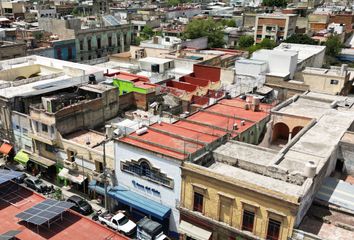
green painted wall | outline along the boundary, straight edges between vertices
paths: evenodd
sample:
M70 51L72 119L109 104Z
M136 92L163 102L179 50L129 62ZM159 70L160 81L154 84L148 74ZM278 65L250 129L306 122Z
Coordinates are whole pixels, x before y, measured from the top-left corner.
M134 92L145 94L148 94L148 90L146 89L136 87L133 82L131 82L123 80L117 79L113 79L113 85L119 88L119 94L122 95L127 93Z

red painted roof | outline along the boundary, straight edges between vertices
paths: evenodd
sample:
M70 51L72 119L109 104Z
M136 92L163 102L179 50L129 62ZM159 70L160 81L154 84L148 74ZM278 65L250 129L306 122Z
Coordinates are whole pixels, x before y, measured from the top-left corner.
M176 125L165 123L160 124L154 124L149 127L148 132L144 134L139 136L135 133L130 134L131 137L124 137L120 139L120 141L152 151L170 156L181 160L185 159L188 155L188 153L194 153L204 147L204 143L210 143L218 139L218 137L211 135L207 133L201 132L195 130L182 128Z
M63 214L63 221L59 220L51 224L49 229L47 225L39 226L39 231L37 234L37 229L35 225L27 224L19 221L15 216L19 213L24 211L41 202L46 198L21 186L12 191L8 197L10 199L12 195L12 205L0 199L0 217L1 221L0 228L0 233L6 232L9 230L19 230L22 232L16 235L16 239L27 240L43 240L47 239L56 240L72 239L79 240L86 240L93 239L102 240L106 239L119 240L127 240L128 238L117 233L97 223L70 210ZM12 185L16 183L8 183Z
M165 84L169 87L173 87L178 89L187 91L188 92L192 92L196 91L197 87L197 86L192 84L180 82L174 81L172 80L168 82Z
M203 87L207 87L209 85L210 81L208 80L203 79L189 76L185 76L181 78L180 81L185 82L191 84L197 85Z
M139 136L134 132L128 136L119 139L119 141L144 149L180 160L184 160L188 157L188 153L194 153L203 148L205 144L211 143L230 133L232 138L245 131L269 115L267 112L254 112L251 110L246 110L242 108L244 100L224 99L218 103L203 110L195 113L185 119L181 119L173 124L164 123L151 125L148 129L147 133ZM237 129L233 130L235 124L237 124ZM245 122L241 126L241 121Z
M217 115L213 113L205 112L198 112L188 117L188 120L190 120L201 123L202 124L208 124L208 125L217 127L225 130L226 131L231 131L232 133L232 137L238 136L237 135L237 133L240 133L244 131L253 125L254 125L254 123L249 121L245 121L245 125L241 126L241 120L237 119L235 119L231 116L225 116ZM237 130L232 130L235 123L239 126Z
M116 72L103 74L106 76L116 78L123 80L132 81L137 81L150 82L148 78L143 76L132 74L124 72L120 72L118 71Z
M223 100L218 104L214 105L208 108L207 111L209 111L213 112L220 113L227 115L250 120L256 122L260 121L267 117L269 114L265 112L261 111L255 112L251 110L245 110L244 108L238 107L233 106L228 104L223 104Z

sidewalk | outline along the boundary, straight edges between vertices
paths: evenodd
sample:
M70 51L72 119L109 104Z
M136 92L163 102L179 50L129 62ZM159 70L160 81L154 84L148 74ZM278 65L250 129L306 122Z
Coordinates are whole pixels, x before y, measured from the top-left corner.
M85 194L70 188L71 187L67 186L62 187L57 185L42 178L41 179L42 181L49 185L53 185L54 187L59 188L62 190L62 194L64 199L65 200L71 196L73 195L77 195L82 197L82 198L86 199L86 201L90 203L94 211L102 210L103 212L107 210L103 207L104 206L99 205L98 201L94 199L90 200L87 195L88 194Z

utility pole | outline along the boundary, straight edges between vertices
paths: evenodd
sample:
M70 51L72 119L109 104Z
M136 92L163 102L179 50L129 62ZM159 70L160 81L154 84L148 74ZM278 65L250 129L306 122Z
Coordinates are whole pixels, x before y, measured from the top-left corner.
M106 142L108 139L107 133L105 133L105 138L103 142L103 169L104 185L105 194L104 197L104 206L106 210L107 208L107 177L106 160L106 151L105 146L106 148Z

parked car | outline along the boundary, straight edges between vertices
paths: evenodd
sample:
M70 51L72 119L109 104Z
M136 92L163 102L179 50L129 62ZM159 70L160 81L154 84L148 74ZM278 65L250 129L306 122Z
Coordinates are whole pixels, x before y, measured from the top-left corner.
M161 224L150 219L146 217L142 218L137 224L137 239L140 240L168 240L169 238L164 234L162 225Z
M15 165L1 165L0 168L3 169L9 170L12 171L22 171L22 169L15 167L13 166ZM20 184L24 182L24 180L27 176L24 172L22 175L14 179L15 182Z
M128 219L126 215L122 212L118 212L118 213L114 215L114 214L108 212L104 212L106 213L103 213L98 216L98 221L99 219L100 223L108 226L115 230L116 230L122 233L127 236L131 236L135 234L136 230L136 224L132 221Z
M52 190L53 188L46 185L42 180L35 177L30 176L25 179L24 180L24 184L28 187L40 193L46 193Z
M70 197L65 201L75 204L74 205L71 209L81 214L86 215L86 216L91 214L93 211L92 206L84 199L79 196L75 195L74 195Z

